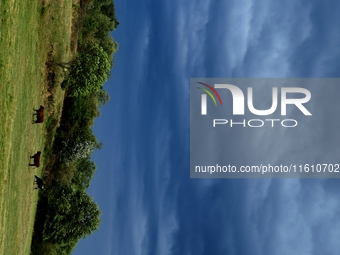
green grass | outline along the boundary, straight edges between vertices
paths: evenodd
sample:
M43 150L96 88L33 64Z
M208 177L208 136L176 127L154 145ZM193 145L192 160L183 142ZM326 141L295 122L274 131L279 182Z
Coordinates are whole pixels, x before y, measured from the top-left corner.
M57 61L67 61L70 57L71 21L73 0L49 1L0 0L0 163L1 167L0 174L0 254L12 255L29 254L38 194L33 188L34 175L42 176L43 165L38 168L28 167L30 156L38 150L43 150L46 136L45 126L48 121L48 116L45 124L32 124L33 109L46 104L48 95L46 76L46 63L49 52ZM55 92L55 102L44 115L60 115L63 97L63 92L58 88ZM56 81L61 79L58 71Z

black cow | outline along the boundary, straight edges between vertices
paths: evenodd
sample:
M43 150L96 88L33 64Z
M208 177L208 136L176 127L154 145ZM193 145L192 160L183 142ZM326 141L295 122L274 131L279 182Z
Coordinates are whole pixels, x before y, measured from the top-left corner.
M44 185L43 180L39 178L39 177L35 175L35 179L34 183L38 185L37 186L35 189L42 190L44 189Z
M33 116L35 115L37 116L36 121L32 121L35 123L43 123L44 121L44 106L40 105L40 108L36 110L36 109L33 108L34 112L35 111L37 112L33 114Z

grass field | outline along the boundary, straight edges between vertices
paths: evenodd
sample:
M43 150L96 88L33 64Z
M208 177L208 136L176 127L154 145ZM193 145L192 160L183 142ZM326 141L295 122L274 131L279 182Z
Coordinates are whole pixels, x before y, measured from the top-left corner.
M47 88L46 67L45 63L50 52L57 61L66 61L70 59L71 51L71 32L72 10L74 4L73 0L43 1L9 0L0 0L0 163L1 167L0 172L0 254L12 255L25 254L30 254L30 248L38 193L33 188L34 175L42 176L43 164L38 168L28 166L30 156L38 150L43 150L44 146L46 133L45 128L46 123L42 124L32 124L33 108L46 104L48 95ZM64 94L57 88L53 107L50 111L60 111Z

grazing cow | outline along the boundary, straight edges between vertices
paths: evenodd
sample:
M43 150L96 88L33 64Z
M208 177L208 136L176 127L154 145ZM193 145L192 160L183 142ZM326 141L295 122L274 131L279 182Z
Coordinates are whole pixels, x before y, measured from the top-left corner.
M35 111L37 112L33 114L33 116L35 115L37 116L36 121L32 121L35 123L43 123L44 121L44 106L41 105L39 109L37 109L37 110L33 108L34 112Z
M41 151L38 151L37 153L32 156L29 157L34 159L34 163L32 165L30 162L29 166L34 166L39 167L40 165Z
M35 175L35 179L34 183L38 185L37 186L35 189L42 190L44 189L44 185L43 180L39 178L39 177Z

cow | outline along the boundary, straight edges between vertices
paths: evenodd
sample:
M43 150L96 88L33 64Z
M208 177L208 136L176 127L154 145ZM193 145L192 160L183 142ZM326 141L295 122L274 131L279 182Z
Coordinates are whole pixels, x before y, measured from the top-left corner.
M32 158L34 159L34 163L33 164L29 163L29 166L34 166L39 167L40 165L41 151L38 151L37 153L32 156L30 156L30 160Z
M34 183L37 184L37 187L33 188L35 189L42 190L44 189L44 185L43 180L39 178L39 177L35 175L35 178Z
M32 121L36 124L39 123L43 123L44 121L44 106L40 105L40 108L36 110L36 109L33 108L34 112L35 111L37 112L33 114L33 116L35 115L37 116L35 121Z

